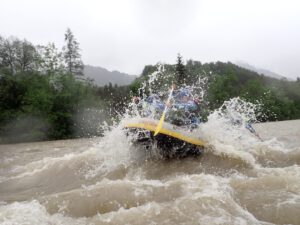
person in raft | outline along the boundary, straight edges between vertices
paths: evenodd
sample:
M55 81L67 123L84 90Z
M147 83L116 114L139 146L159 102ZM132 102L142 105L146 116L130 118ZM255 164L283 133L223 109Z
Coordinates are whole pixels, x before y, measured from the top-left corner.
M173 84L173 94L172 99L169 104L168 106L169 108L166 120L175 125L182 126L190 126L191 128L195 128L199 125L200 121L200 119L197 115L200 110L199 109L201 100L200 99L198 95L193 96L189 87L182 87L176 90L176 86L177 85Z
M262 139L256 131L252 126L250 119L243 118L241 109L237 108L239 107L234 107L232 111L231 109L227 115L227 116L229 119L231 124L235 126L242 126L244 123L245 128L258 138L259 140L263 141Z
M197 95L193 96L190 89L188 87L184 87L177 89L173 83L173 92L171 101L167 104L168 108L166 116L166 122L179 126L189 126L193 128L197 127L200 122L200 118L197 116L199 111L199 107L201 100ZM139 112L141 117L145 117L152 118L159 120L165 108L166 103L161 100L161 97L156 94L153 94L148 97L144 99L140 99L139 98L137 102L137 97L133 97L133 103L137 104L137 108L140 108Z
M165 105L161 99L157 94L153 94L147 97L148 98L142 99L140 98L135 96L132 98L132 102L136 109L138 109L139 114L141 117L145 117L150 118L159 119L165 107Z

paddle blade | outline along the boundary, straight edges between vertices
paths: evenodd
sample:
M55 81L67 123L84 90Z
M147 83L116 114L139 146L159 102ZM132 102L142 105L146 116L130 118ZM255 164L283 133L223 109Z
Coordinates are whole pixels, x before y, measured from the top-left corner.
M163 112L163 113L157 126L155 131L154 136L155 136L159 133L162 128L164 121L166 112Z

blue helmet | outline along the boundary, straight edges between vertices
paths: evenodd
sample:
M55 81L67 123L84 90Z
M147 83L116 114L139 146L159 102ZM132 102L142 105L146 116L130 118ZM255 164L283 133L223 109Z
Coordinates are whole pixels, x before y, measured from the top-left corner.
M150 96L145 100L147 103L152 103L156 101L160 101L160 99L158 95L155 94Z
M175 96L180 99L186 96L186 97L190 97L191 95L190 91L188 89L184 88L180 89L177 95Z

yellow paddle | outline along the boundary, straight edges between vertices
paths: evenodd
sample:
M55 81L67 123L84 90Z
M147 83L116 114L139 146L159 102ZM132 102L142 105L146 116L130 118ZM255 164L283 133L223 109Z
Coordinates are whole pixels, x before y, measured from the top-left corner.
M165 108L158 124L155 130L154 136L155 136L159 133L162 128L165 118L165 117L167 110L169 104L171 99L174 88L174 85L172 85L172 89L171 90L168 98L166 104Z

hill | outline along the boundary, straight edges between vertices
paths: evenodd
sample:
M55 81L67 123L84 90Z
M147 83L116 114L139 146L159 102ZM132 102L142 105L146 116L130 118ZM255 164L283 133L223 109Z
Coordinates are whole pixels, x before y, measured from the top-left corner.
M241 61L237 61L236 63L235 61L235 64L241 67L258 73L258 74L262 74L266 76L278 79L287 79L287 78L271 71L265 69L257 68L256 67L249 64Z
M127 85L131 83L136 77L137 76L125 74L118 71L109 71L105 68L88 65L85 65L84 71L84 75L89 78L94 80L94 81L97 86L102 86L110 84L108 83L116 84L120 86Z

